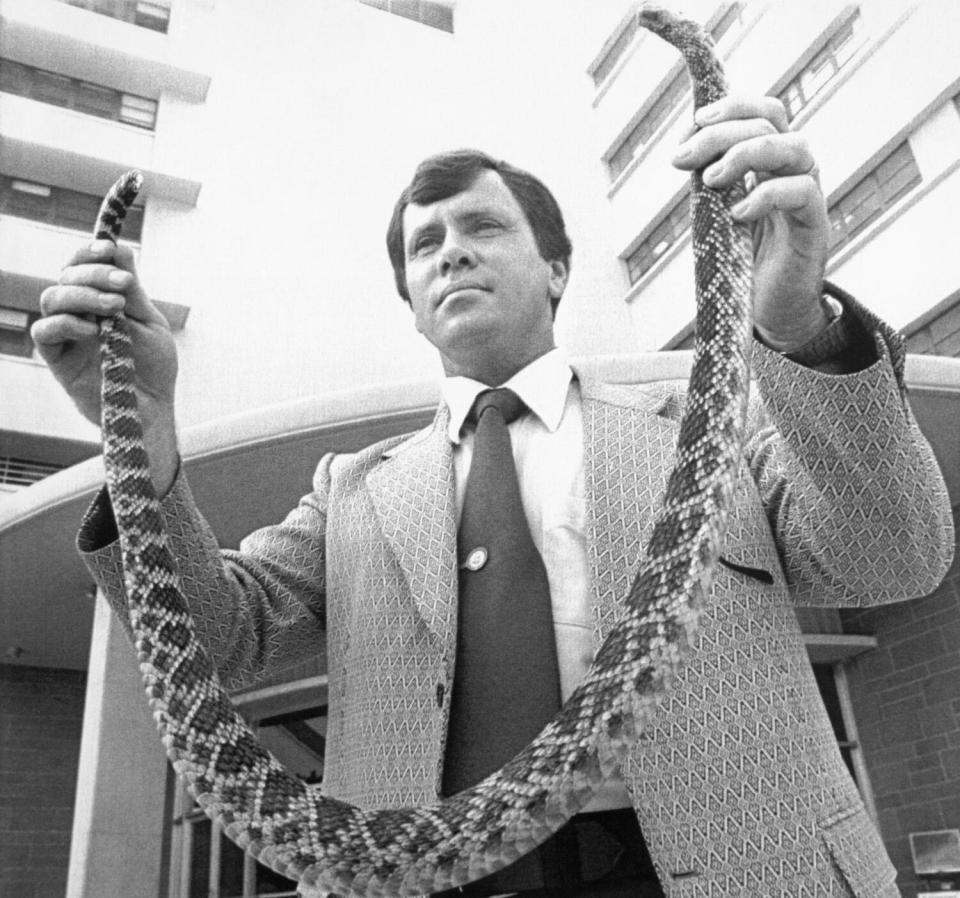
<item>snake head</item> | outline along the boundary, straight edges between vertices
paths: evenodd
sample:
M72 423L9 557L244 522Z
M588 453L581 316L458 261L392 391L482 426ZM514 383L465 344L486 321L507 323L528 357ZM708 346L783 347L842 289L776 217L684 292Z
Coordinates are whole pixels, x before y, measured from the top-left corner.
M683 52L684 46L699 43L705 36L699 23L691 19L657 3L644 2L638 5L636 14L638 25L654 33Z
M665 23L665 20L671 17L671 14L663 7L658 4L645 2L640 4L637 10L637 16L639 21L643 24L652 24Z
M644 28L659 34L671 25L676 20L676 16L670 11L656 3L641 3L637 9L637 23Z

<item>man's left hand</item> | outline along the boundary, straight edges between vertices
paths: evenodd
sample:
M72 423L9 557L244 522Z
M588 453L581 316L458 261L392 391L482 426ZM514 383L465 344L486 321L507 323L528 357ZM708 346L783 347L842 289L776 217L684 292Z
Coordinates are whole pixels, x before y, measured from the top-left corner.
M774 350L787 351L798 348L818 334L828 323L821 303L822 285L829 239L829 221L815 161L807 142L800 133L791 131L783 104L775 98L730 95L697 111L693 120L698 129L680 145L673 164L684 170L702 169L705 184L720 189L746 177L750 192L733 211L735 219L752 224L755 250L754 291L755 326L763 341Z

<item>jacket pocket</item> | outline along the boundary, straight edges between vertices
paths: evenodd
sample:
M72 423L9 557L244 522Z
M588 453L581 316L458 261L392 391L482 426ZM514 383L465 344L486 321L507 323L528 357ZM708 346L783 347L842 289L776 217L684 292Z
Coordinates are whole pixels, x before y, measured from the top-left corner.
M856 898L899 898L900 894L895 884L896 871L888 857L885 848L873 823L862 806L854 806L830 818L822 823L822 835L828 851L844 880Z
M767 569L739 563L724 556L719 557L719 564L729 569L737 572L767 585L772 585L776 582L773 574Z

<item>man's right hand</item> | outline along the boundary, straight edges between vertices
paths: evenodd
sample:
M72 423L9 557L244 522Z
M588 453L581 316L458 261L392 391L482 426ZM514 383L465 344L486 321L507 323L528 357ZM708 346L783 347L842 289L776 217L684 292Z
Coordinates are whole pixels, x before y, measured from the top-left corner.
M167 320L149 300L137 277L132 249L101 239L78 249L61 273L58 282L43 291L40 302L42 316L33 326L30 333L38 351L82 414L93 423L100 425L100 374L98 318L124 311L136 370L136 393L155 486L161 495L171 487L178 465L174 410L177 352Z

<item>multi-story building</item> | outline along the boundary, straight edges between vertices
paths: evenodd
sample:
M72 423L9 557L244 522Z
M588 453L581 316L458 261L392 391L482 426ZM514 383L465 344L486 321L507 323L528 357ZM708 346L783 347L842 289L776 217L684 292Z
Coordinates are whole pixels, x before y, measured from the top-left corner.
M100 481L96 429L77 414L35 353L28 336L41 292L89 231L102 193L120 171L137 166L147 175L142 203L126 226L146 288L171 323L181 360L178 399L183 452L198 499L224 546L282 515L309 486L312 468L322 451L355 447L414 426L430 416L437 366L393 288L382 239L394 199L420 157L455 146L478 146L537 172L558 194L575 244L572 280L558 317L559 337L573 354L682 377L688 356L634 359L633 353L689 346L693 313L687 182L669 163L690 118L689 84L674 51L632 26L627 0L557 5L548 0L291 0L282 4L259 0L0 0L0 489L0 709L0 892L67 895L256 895L290 885L238 853L194 807L170 774L145 707L126 636L95 596L72 545L77 522ZM815 148L835 230L828 274L909 335L914 351L960 356L959 261L946 248L960 198L960 66L943 35L960 24L949 0L913 5L871 0L850 4L686 3L713 31L735 86L780 96ZM810 651L845 754L910 889L914 885L909 834L960 827L960 741L956 584L951 579L933 597L860 615L802 610ZM322 776L326 654L318 656L237 700L273 748L306 777ZM955 432L958 365L913 359L909 370L917 412L946 470L955 502L960 494L960 443Z

